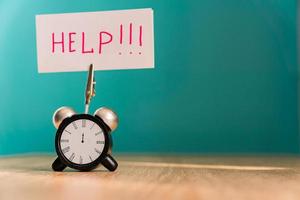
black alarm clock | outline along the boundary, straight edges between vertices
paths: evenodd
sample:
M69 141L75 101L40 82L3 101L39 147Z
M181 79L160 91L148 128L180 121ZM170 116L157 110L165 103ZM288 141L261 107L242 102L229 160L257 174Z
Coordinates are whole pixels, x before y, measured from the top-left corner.
M74 110L68 107L61 107L53 114L53 121L54 125L57 129L55 140L55 147L58 158L53 163L51 168L55 171L62 171L67 167L82 171L89 171L95 168L100 164L101 164L110 171L115 171L118 165L115 159L111 156L112 140L110 133L117 128L118 120L117 115L110 109L103 107L97 110L94 115L86 114L76 114Z
M100 163L110 171L114 171L118 166L116 160L111 156L112 142L111 132L117 128L118 122L118 118L115 112L105 107L100 108L92 115L88 114L90 102L92 97L95 96L95 82L93 65L91 64L89 67L87 84L85 94L85 114L77 114L72 108L66 107L62 107L56 110L53 116L53 123L57 130L55 140L55 147L58 158L53 163L51 168L55 171L62 171L67 167L68 167L82 171L89 171L96 168Z

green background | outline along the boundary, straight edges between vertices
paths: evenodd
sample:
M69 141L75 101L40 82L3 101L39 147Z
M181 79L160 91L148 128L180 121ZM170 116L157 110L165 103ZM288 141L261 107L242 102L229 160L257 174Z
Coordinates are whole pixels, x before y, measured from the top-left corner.
M299 153L298 119L297 28L297 0L208 0L188 1L172 0L166 1L146 0L120 1L113 0L107 1L29 0L0 0L0 154L10 154L32 152L54 152L54 142L55 130L51 121L53 112L62 105L69 105L79 112L83 112L83 97L86 78L87 74L82 72L66 73L37 74L37 66L35 32L35 14L94 11L141 8L154 8L155 46L155 69L106 71L96 71L97 94L92 103L91 111L103 105L113 108L119 115L120 125L114 135L114 150L118 152L213 153Z

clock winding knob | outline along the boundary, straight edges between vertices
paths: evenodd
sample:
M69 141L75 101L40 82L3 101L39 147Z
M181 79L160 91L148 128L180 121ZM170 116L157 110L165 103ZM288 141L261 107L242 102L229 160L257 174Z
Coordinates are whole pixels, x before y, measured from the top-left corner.
M97 116L103 120L106 125L113 131L117 128L118 124L118 117L116 113L110 109L105 107L101 107L95 111L94 115Z
M65 118L73 116L73 115L77 113L71 108L69 107L61 107L54 112L52 120L55 127L58 128L61 123Z

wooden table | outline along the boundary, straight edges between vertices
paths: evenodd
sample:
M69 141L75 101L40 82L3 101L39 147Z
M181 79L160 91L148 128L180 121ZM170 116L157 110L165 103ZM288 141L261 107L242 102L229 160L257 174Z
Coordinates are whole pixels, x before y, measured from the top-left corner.
M300 200L300 157L260 157L246 156L242 157L230 156L195 156L191 157L185 156L128 156L122 155L116 156L120 166L116 172L108 172L101 167L92 172L77 172L69 169L65 172L52 172L50 167L55 156L44 155L42 156L28 156L6 157L0 158L0 200L33 200L37 199L54 200L80 199L84 200L119 199L117 200L134 199L144 200L151 199L176 199L180 200L187 199L240 200L244 199L259 200Z

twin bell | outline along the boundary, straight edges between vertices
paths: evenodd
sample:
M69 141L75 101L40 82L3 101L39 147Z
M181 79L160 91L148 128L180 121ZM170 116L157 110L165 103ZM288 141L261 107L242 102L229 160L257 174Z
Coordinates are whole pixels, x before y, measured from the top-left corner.
M110 130L110 132L114 131L117 128L118 124L118 117L116 113L110 109L105 107L100 107L102 108L97 109L94 114L95 117L103 121L107 126ZM63 106L65 107L61 107L54 112L52 120L55 127L56 128L58 129L63 120L77 114L72 108Z

